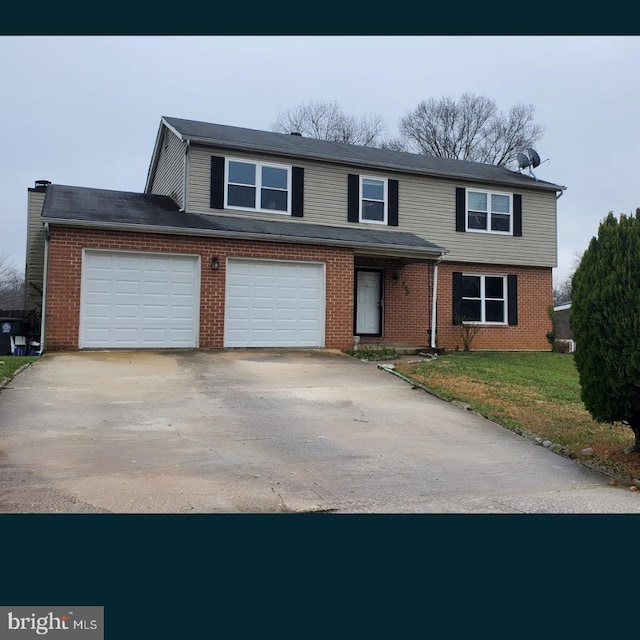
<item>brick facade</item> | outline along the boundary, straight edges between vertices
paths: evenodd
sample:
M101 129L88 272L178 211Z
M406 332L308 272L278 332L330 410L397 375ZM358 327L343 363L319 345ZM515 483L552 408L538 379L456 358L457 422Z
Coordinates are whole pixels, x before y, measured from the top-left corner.
M471 350L490 350L541 351L550 350L551 346L545 335L553 326L548 312L553 303L552 268L524 267L506 267L502 265L474 265L442 262L439 267L438 281L437 330L438 347L448 350L462 349L463 345L460 326L453 324L452 290L454 272L506 275L513 274L517 275L518 291L518 326L498 325L483 325L473 340Z
M433 261L415 262L406 264L397 258L380 259L356 257L355 268L374 268L382 270L383 276L384 315L383 320L383 337L362 336L359 344L400 343L428 346L430 342L430 334Z
M178 253L201 256L201 278L199 348L222 348L224 336L226 257L319 261L326 265L326 307L325 348L344 349L353 347L354 317L354 268L380 269L383 274L384 298L383 336L362 336L361 344L382 343L404 343L426 346L430 345L432 294L434 263L429 261L403 263L400 259L356 257L351 249L294 244L128 232L91 230L56 226L51 228L48 266L45 349L50 350L77 350L79 345L82 252L84 248ZM460 328L452 323L452 275L455 271L490 274L515 274L518 278L518 326L483 326L473 340L472 350L550 350L546 335L552 326L547 310L552 304L552 268L508 267L501 265L469 265L443 262L438 268L437 346L446 350L463 349ZM212 271L210 266L212 256L220 258L220 270Z
M326 313L325 348L345 349L353 345L352 325L353 321L353 251L348 249L279 243L254 242L197 237L110 231L85 230L55 226L51 228L47 288L45 349L50 350L78 350L79 340L82 253L84 248L162 252L201 255L201 281L199 347L204 348L222 348L224 332L225 280L226 257L234 257L316 261L326 263ZM213 272L209 266L214 255L220 259L220 269Z

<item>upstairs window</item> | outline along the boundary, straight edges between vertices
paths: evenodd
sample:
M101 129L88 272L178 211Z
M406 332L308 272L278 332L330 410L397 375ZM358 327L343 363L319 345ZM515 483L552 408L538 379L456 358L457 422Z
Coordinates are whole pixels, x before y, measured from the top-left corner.
M291 167L241 160L227 159L226 175L227 179L225 194L225 207L287 214L291 214Z
M467 190L466 205L466 231L507 234L511 235L513 231L512 220L512 195L510 194L485 191Z
M387 181L383 179L370 178L361 176L361 180L360 191L361 195L360 202L360 221L382 224L387 224Z
M360 174L347 174L347 218L349 222L385 225L392 226L398 226L399 180L359 175Z

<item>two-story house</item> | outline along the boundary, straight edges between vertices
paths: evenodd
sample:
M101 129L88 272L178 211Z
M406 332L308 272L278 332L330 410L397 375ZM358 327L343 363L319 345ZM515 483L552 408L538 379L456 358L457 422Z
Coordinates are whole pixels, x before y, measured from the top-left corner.
M160 124L143 194L37 182L29 191L27 290L30 307L42 305L44 350L136 348L318 347L341 349L368 343L404 343L448 349L462 348L461 321L479 326L473 349L547 350L552 300L552 269L556 264L556 201L565 187L496 166L344 144L270 132L164 117Z

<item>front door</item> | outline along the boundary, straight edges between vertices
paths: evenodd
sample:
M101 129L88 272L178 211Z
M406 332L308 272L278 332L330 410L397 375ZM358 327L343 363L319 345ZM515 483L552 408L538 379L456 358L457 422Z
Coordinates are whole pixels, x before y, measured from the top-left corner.
M355 335L382 335L382 313L383 309L382 288L382 272L378 270L356 269L356 284Z

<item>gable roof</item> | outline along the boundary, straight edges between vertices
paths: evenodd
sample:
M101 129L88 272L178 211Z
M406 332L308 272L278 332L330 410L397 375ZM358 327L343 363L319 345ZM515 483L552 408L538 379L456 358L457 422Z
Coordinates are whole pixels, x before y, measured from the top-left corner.
M566 190L564 186L540 180L528 175L491 164L443 158L433 156L368 147L315 139L306 137L196 121L171 117L162 117L158 137L159 142L163 126L167 127L180 138L194 143L250 152L262 152L278 156L295 157L361 167L403 172L443 178L504 185L516 188L528 188L548 190L556 192ZM148 176L149 185L154 170L158 149L156 144Z
M220 215L186 213L181 211L172 199L166 196L51 184L47 188L42 211L42 221L51 225L58 225L180 235L190 235L292 243L350 247L360 251L401 257L432 258L446 253L446 249L413 234L405 232L345 227L335 227L295 221L267 220Z

